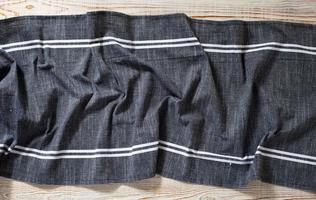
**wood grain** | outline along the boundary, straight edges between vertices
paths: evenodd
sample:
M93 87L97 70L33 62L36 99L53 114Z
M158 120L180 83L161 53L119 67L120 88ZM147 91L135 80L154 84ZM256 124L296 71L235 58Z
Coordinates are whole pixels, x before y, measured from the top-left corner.
M276 20L311 23L316 23L316 0L253 0L249 1L235 0L223 0L219 1L213 0L192 0L188 1L166 0L106 0L94 0L90 1L84 0L34 0L2 0L0 3L0 18L4 18L22 15L36 15L75 14L83 13L94 10L111 10L135 15L150 14L162 14L178 12L183 12L194 18L223 20L232 19L255 20Z
M263 183L256 181L243 188L237 189L231 189L184 183L166 178L157 177L127 184L88 185L74 186L53 186L30 184L24 183L3 178L0 178L0 200L10 199L43 200L41 199L64 200L69 199L82 200L121 199L125 200L134 199L167 199L165 200L178 199L223 200L232 200L245 199L252 200L257 199L278 200L285 199L289 200L316 199L316 193L309 192Z
M161 14L183 12L194 18L218 20L238 19L247 20L276 20L316 24L316 0L258 0L246 1L238 0L234 1L224 0L219 1L211 0L192 0L188 1L166 0L115 0L95 0L91 1L85 0L49 0L45 1L41 0L0 0L0 19L17 16L26 15L41 15L80 14L88 11L103 10L110 10L135 15ZM126 184L87 185L73 186L53 186L30 184L12 180L0 177L0 200L17 200L21 199L30 200L66 200L70 199L77 200L93 199L97 200L106 199L200 199L204 200L231 199L269 199L273 200L290 199L316 199L316 193L278 186L264 183L257 181L253 182L246 187L238 189L231 189L191 184L176 181L169 179L156 176L156 177L132 183Z

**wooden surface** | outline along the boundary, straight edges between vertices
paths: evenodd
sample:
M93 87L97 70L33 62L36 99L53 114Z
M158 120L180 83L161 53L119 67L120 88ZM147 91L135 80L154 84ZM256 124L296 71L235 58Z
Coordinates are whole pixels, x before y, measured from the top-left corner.
M22 15L31 15L44 14L48 15L63 14L76 14L94 10L109 10L123 12L130 14L161 14L179 12L183 12L192 17L207 19L217 19L221 20L226 19L263 20L277 20L312 23L316 23L316 0L254 0L250 1L244 0L190 0L183 1L177 0L107 0L48 0L0 0L0 18L12 17Z
M284 199L289 200L316 199L316 194L314 193L283 187L262 183L257 181L250 184L247 187L238 189L229 189L218 187L214 187L190 184L180 182L165 178L157 177L148 179L128 184L87 185L79 186L53 186L29 184L2 178L0 180L0 199L8 199L35 200L91 200L116 199L130 200L131 199L161 199L166 200L181 199L190 200L188 199L213 200L237 200L241 199L254 200L279 200Z
M179 12L183 12L190 16L195 18L219 20L233 19L254 20L277 20L308 23L316 24L316 0L259 0L253 1L231 0L222 0L218 1L212 0L192 0L188 1L166 0L134 0L130 1L124 0L96 0L92 1L82 0L49 0L45 1L37 0L0 0L0 18L5 18L23 15L44 15L67 14L77 14L97 10L109 10L127 13L128 14L162 14ZM115 199L201 199L205 200L226 199L273 199L277 200L286 199L316 199L316 193L277 186L256 181L243 188L237 189L228 189L217 187L206 186L183 183L165 178L158 177L128 184L87 185L75 186L53 186L30 184L20 182L0 177L0 200L8 199L39 200L45 199L54 200Z

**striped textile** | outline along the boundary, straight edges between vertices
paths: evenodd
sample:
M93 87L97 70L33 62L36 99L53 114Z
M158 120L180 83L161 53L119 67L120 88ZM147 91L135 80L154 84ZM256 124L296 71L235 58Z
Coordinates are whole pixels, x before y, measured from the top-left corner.
M99 11L78 15L46 16L25 16L0 20L0 176L28 182L47 184L90 184L134 181L152 177L157 174L174 179L193 183L229 187L240 187L256 179L266 182L297 188L316 190L316 130L316 25L271 21L214 21L193 19L181 13L162 15L133 16L109 11Z

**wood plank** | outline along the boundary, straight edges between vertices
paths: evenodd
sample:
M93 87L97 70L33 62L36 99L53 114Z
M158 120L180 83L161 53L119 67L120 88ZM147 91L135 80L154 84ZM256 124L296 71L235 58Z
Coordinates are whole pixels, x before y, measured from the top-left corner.
M152 14L162 14L178 12L183 12L194 18L220 20L234 19L253 20L276 20L311 23L316 23L316 0L271 0L261 1L257 0L245 1L238 0L238 1L223 0L219 1L213 0L200 0L188 1L166 0L151 1L141 0L95 0L91 1L83 0L49 0L45 1L41 0L4 0L0 2L0 18L4 18L23 15L35 15L76 14L84 13L88 11L99 10L111 10L135 15Z
M20 199L33 200L51 199L58 200L72 199L81 200L90 199L88 200L115 199L164 199L168 200L175 199L190 199L213 200L221 199L226 200L249 199L249 200L260 199L273 199L277 200L288 199L316 199L316 193L268 184L257 181L252 182L246 187L238 189L232 189L185 183L166 178L162 178L157 176L153 178L126 184L114 184L92 185L68 186L57 186L47 185L29 184L4 178L0 178L0 199L9 199L16 200Z

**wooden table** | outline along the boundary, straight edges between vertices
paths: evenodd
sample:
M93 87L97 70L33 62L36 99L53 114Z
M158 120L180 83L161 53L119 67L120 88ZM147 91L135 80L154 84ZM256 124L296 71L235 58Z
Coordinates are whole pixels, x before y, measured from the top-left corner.
M255 20L277 20L308 23L316 24L316 0L254 0L250 1L234 0L229 1L225 0L218 1L212 0L189 0L185 1L169 0L158 0L154 1L150 0L95 0L91 1L85 0L13 0L0 0L0 18L4 18L25 15L77 14L95 10L109 10L127 13L128 14L161 14L179 12L183 12L192 17L197 18L219 20L232 19ZM89 185L73 186L52 186L23 183L4 178L0 178L0 200L5 199L41 200L46 199L60 200L77 199L160 199L201 199L205 200L228 199L316 199L316 193L277 186L256 181L243 188L237 189L230 189L184 183L156 176L158 177L128 184Z

